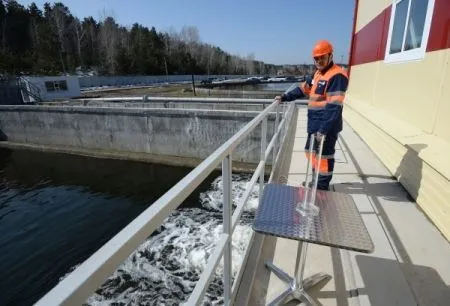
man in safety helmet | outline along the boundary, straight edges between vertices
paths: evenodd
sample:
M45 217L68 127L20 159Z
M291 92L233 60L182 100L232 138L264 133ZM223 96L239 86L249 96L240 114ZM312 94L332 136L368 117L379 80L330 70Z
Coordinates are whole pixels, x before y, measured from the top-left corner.
M308 119L307 128L308 136L305 147L307 157L309 158L310 140L312 134L314 134L316 139L313 150L317 152L321 140L325 136L322 154L322 159L319 166L314 152L313 158L313 172L319 171L317 188L323 190L328 190L332 176L334 167L334 161L335 146L339 133L342 129L342 113L344 97L348 84L347 72L333 62L333 47L329 41L321 40L316 43L312 51L315 65L317 69L312 80L307 80L294 89L280 96L274 97L278 102L291 101L301 98L309 98L308 105Z

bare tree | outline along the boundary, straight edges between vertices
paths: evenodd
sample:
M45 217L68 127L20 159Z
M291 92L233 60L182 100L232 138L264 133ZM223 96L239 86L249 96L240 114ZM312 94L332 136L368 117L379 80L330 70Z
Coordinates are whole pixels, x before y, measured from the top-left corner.
M255 57L254 53L249 53L246 58L246 72L247 70L248 74L253 75L255 72L255 64L254 66Z
M66 21L68 9L61 3L56 3L52 9L50 17L57 34L59 45L59 51L60 59L64 74L66 71L65 64L63 54L66 54L65 41Z
M77 48L78 55L80 64L80 66L83 66L83 62L81 52L81 44L86 34L86 32L82 26L78 18L74 18L73 22L72 23L72 28L76 36Z
M102 23L102 25L100 28L100 42L101 48L105 57L105 61L106 67L109 73L114 74L116 70L116 53L118 41L118 27L115 21L112 17L106 17Z
M188 44L192 44L199 43L200 39L198 28L194 26L184 26L181 31L180 35L182 40L186 43Z
M188 51L191 55L196 61L200 61L201 59L200 60L201 55L199 51L200 39L198 28L194 26L184 26L180 32L180 36L183 42L186 44Z

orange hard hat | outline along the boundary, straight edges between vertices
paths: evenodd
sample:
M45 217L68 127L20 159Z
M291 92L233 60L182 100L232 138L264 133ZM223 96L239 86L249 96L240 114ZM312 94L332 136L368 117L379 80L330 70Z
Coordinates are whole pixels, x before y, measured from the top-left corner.
M331 54L333 51L333 47L331 43L329 41L325 40L319 40L315 45L312 52L313 57L321 56L327 54Z

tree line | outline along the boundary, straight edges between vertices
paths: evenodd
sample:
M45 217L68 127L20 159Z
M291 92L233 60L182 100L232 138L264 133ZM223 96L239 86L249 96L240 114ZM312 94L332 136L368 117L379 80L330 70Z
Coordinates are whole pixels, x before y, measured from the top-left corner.
M68 7L61 2L52 4L45 3L42 10L33 2L27 8L13 0L0 0L0 74L32 74L47 75L70 74L82 71L93 71L101 75L128 75L197 74L274 74L279 66L267 64L256 60L252 53L244 57L230 54L218 47L202 42L197 28L193 26L183 27L180 31L160 32L153 27L149 28L137 23L128 28L118 24L113 17L105 15L98 21L91 16L80 19L72 15Z

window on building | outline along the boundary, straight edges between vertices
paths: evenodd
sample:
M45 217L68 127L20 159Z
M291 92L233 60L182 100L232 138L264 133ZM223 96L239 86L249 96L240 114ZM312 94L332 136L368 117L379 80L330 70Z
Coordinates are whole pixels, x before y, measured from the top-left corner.
M60 90L66 90L64 91L68 90L67 86L67 82L65 80L57 82L59 83L58 85Z
M54 82L52 81L46 81L45 84L46 90L47 92L51 92L55 91L54 84Z
M61 81L46 81L45 83L46 91L48 92L52 92L67 91L68 89L67 85L67 81L63 80Z
M392 7L392 13L390 21L390 26L387 46L386 51L385 61L390 62L413 60L424 58L430 28L434 4L434 0L394 0Z

